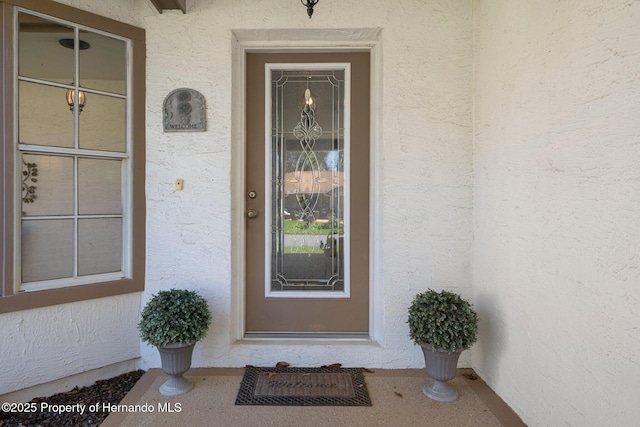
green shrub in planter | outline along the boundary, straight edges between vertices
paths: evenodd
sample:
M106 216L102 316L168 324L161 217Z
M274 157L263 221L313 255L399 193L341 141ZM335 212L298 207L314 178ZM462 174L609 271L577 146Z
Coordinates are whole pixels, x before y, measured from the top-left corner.
M211 314L206 300L194 291L186 290L173 289L158 292L143 308L138 326L142 340L158 347L164 347L169 344L178 343L193 343L199 341L206 335L211 319Z
M416 344L428 344L436 348L440 348L450 353L467 349L477 341L478 318L470 303L463 299L457 294L443 290L439 292L430 289L425 292L416 295L409 309L408 321L410 329L410 336Z

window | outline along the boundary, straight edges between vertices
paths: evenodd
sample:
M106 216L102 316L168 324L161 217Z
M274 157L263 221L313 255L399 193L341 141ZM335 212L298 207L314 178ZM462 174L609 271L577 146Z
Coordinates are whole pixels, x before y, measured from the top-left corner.
M3 58L3 78L5 90L2 103L3 131L2 196L2 294L0 312L4 312L143 290L144 277L144 32L140 29L52 2L43 3L38 10L21 6L34 4L24 0L2 1L3 49L13 48L13 57Z

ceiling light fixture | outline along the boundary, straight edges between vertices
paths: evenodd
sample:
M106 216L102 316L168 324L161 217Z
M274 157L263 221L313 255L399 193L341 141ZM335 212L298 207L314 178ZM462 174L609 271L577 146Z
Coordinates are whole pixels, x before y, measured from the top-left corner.
M306 4L303 0L301 0L302 5L306 7L309 18L310 20L312 16L314 11L314 6L320 1L318 0L306 0Z

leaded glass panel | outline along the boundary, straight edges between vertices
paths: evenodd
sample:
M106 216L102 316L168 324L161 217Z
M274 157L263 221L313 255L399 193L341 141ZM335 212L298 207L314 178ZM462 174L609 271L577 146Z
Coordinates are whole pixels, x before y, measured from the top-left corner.
M345 133L345 68L338 67L332 68L319 67L318 69L271 69L271 142L270 146L271 224L271 292L302 291L315 291L344 292L345 286L345 185L348 181L345 168L345 156L347 152Z

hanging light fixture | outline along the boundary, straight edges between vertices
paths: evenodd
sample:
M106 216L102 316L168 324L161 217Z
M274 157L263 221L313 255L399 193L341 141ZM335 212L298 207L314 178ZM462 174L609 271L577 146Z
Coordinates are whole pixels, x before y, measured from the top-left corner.
M306 7L309 18L310 20L312 16L314 11L314 6L320 1L318 0L306 0L306 4L303 0L301 0L302 5Z
M66 93L66 101L70 108L70 111L74 111L75 103L75 89L68 89ZM86 104L86 95L84 91L78 89L78 113L82 112L83 109ZM70 49L75 49L75 40L71 38L65 38L63 39L59 39L59 44L64 47ZM85 50L90 48L90 44L82 40L79 40L79 50ZM71 83L72 85L75 83Z

